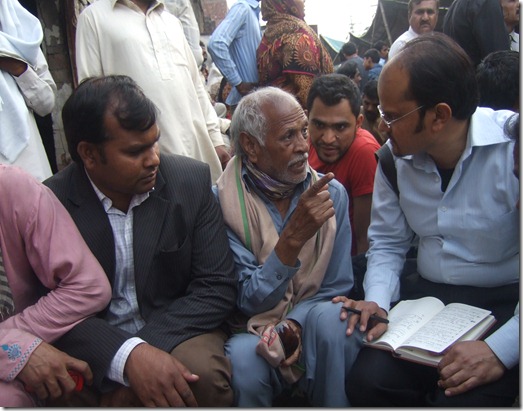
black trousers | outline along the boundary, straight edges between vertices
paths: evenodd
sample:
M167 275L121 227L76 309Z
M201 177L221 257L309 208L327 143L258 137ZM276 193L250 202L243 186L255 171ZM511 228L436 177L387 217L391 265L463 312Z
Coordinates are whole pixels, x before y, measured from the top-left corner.
M439 376L436 368L422 365L393 357L391 353L371 348L365 348L360 351L347 380L346 392L352 406L401 406L405 407L416 406L457 407L461 406L476 407L490 407L511 406L519 392L519 366L507 371L500 380L490 384L483 385L463 394L452 397L445 397L444 390L437 387ZM453 302L459 302L489 309L498 321L488 334L494 332L513 316L514 310L519 299L519 283L499 287L489 288L438 284L423 279L415 272L403 279L401 286L401 299L415 299L430 295L438 298L446 304Z

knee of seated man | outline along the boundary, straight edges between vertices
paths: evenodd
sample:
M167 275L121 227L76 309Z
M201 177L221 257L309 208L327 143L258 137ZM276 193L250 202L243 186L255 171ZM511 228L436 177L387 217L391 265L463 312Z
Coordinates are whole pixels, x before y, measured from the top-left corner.
M341 304L334 304L330 301L326 301L315 305L309 312L307 316L306 323L306 327L314 327L316 333L319 338L326 337L324 338L332 339L333 335L339 334L341 336L345 337L346 322L340 320L339 315L340 317Z
M225 334L220 331L217 331L192 338L179 345L172 351L172 355L180 361L188 368L190 372L199 376L199 380L195 383L190 384L191 388L200 407L230 407L233 403L233 393L231 385L231 367L229 359L225 356L223 345L226 338Z
M240 333L232 336L226 345L226 349L227 355L230 359L232 364L233 382L237 388L248 390L255 390L259 383L267 383L271 379L270 375L271 367L267 361L256 353L256 346L259 341L259 337L248 333Z

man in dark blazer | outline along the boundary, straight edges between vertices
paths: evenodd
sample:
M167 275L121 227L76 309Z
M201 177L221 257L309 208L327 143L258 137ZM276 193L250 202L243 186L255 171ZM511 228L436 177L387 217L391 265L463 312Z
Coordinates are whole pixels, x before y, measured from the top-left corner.
M227 337L221 326L234 309L237 292L233 263L221 213L212 193L209 166L184 156L159 155L158 142L157 109L132 79L126 76L109 76L89 79L81 84L64 105L62 115L69 151L75 162L45 182L52 189L71 215L88 245L106 272L113 290L111 303L101 314L76 326L56 344L66 352L89 363L94 373L94 389L86 395L94 406L178 406L182 405L229 406L233 400L230 385L230 366L222 350Z

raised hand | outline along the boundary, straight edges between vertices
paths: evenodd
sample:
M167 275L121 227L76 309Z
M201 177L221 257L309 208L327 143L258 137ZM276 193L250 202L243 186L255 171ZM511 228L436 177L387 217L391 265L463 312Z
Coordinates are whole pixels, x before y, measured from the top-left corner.
M298 255L305 243L312 238L328 219L332 217L335 213L328 189L328 184L334 177L334 173L328 173L317 181L301 195L296 208L288 223L282 232L279 240L275 248L276 253L283 264L294 266Z

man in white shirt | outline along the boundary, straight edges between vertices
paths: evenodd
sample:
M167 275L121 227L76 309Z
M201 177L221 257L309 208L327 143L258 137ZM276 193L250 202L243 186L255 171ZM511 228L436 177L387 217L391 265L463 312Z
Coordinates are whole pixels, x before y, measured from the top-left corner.
M184 155L207 163L210 167L213 183L218 178L230 157L222 138L216 113L210 101L200 76L200 72L190 47L185 38L180 21L164 9L164 4L156 0L99 0L87 7L79 16L76 37L76 55L79 81L94 76L117 74L125 74L134 79L149 98L160 108L159 124L162 131L160 146L164 153Z
M379 166L375 179L369 236L368 263L364 281L365 301L355 301L342 297L332 300L363 311L361 316L351 315L347 332L350 336L357 326L371 342L387 330L386 324L371 322L370 314L385 315L395 301L432 295L446 303L459 302L491 310L498 321L484 340L455 343L444 355L436 369L390 356L388 352L366 347L361 351L349 375L347 389L352 406L510 406L519 392L519 314L513 312L519 300L519 213L516 206L519 196L519 184L513 173L513 142L505 134L503 129L506 119L514 113L507 110L495 111L477 106L477 86L474 67L464 51L447 36L436 32L430 36L421 36L408 43L402 52L388 62L380 76L378 87L381 119L380 130L387 132L397 174L399 197ZM414 233L419 237L416 272L402 276L401 271ZM347 313L342 311L339 318L346 319Z
M204 61L204 58L200 44L200 29L190 0L163 0L166 9L177 17L181 22L184 32L186 38L192 51L198 67L200 67Z
M434 32L438 19L439 7L439 0L410 0L408 6L408 13L409 29L397 38L392 45L389 51L389 59L398 53L405 45L409 41L422 34Z
M19 166L41 181L51 176L52 172L33 113L45 116L51 112L55 103L56 85L49 71L47 63L40 47L43 37L43 32L40 21L14 0L4 0L0 9L0 163Z

